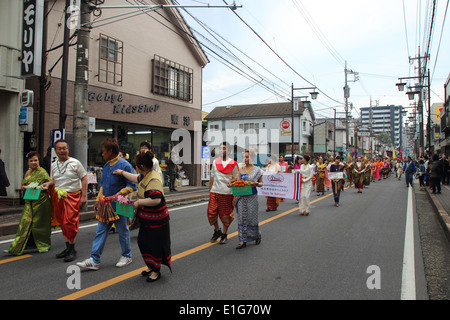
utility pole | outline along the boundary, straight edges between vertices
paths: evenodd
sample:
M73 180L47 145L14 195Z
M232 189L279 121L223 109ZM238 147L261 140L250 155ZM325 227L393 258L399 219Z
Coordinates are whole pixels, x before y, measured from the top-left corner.
M347 69L347 61L345 61L345 69L344 71L345 75L345 79L344 94L345 104L346 122L345 120L346 126L346 148L348 151L349 145L349 108L348 99L350 96L350 87L348 86L348 82L355 82L359 80L358 73L351 70ZM348 80L347 74L351 74L355 75L353 80Z
M67 85L68 65L69 45L70 29L68 24L71 16L71 13L69 9L71 2L70 0L65 0L65 13L63 50L62 63L61 85L60 92L60 101L59 124L59 129L65 129L66 111L66 99Z
M82 164L84 168L87 168L88 162L88 96L89 62L89 55L90 29L89 27L91 10L90 6L86 0L81 0L80 17L80 27L78 30L76 69L74 89L73 122L74 150L74 157L78 159Z

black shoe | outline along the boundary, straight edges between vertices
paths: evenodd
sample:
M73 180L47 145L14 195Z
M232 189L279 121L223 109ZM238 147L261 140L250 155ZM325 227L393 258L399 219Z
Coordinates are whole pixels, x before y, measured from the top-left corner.
M57 254L56 253L56 258L61 259L59 258L64 258L66 255L68 251L69 247L69 243L67 241L66 244L66 249L65 249L61 252Z
M255 245L259 245L261 242L261 235L259 235L255 242Z
M141 275L145 277L147 277L154 271L147 271L145 270L141 272Z
M70 262L72 261L76 258L77 254L76 250L74 248L74 244L70 244L69 247L69 248L64 258L64 262Z
M175 192L179 190L174 189L171 191L175 191Z
M237 249L241 249L246 247L246 242L242 242L244 243L238 245L236 248Z
M220 236L221 238L222 233L220 229L216 230L214 230L214 233L211 239L209 240L212 242L213 242L217 241Z
M220 242L218 243L221 244L226 244L227 242L227 234L222 233Z

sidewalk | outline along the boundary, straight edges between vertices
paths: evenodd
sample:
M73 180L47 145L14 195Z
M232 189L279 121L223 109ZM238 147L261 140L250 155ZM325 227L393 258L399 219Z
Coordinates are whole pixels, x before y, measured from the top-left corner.
M426 191L432 203L436 209L438 214L438 219L442 226L445 234L448 240L450 241L450 186L441 184L441 194L433 194L431 189L428 187L426 187ZM417 188L420 186L416 185L413 187Z
M199 186L184 186L182 187L178 187L176 192L170 192L168 188L164 188L164 192L168 208L170 208L179 205L209 200L209 187ZM23 206L13 206L0 205L0 236L15 234L17 231L21 216ZM93 208L94 200L88 200L88 204L86 208L80 212L80 221L87 221L95 219L95 215Z

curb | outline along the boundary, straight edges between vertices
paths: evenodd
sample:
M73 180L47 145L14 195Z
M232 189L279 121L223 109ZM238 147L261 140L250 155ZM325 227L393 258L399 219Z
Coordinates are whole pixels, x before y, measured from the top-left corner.
M186 204L194 203L198 202L207 201L209 198L209 192L196 195L177 199L166 199L166 204L168 208L174 207ZM6 223L0 226L0 237L9 235L16 234L17 230L18 230L19 222L14 222L12 223ZM84 222L94 220L96 215L94 211L90 210L91 211L84 211L80 212L80 222ZM15 214L21 215L21 211Z
M448 241L450 242L450 217L449 213L445 210L438 198L433 194L430 191L428 187L425 188L429 198L434 206L435 207L437 216L440 223L446 236Z

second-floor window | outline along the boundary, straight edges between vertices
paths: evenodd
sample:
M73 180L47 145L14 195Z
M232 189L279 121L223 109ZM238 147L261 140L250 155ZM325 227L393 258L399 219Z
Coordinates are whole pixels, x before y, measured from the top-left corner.
M123 62L123 42L105 35L100 34L99 66L98 81L120 86L122 86Z
M173 98L189 102L192 102L193 96L193 70L189 68L169 60L155 54L153 62L153 76L152 91L154 94L167 96Z

